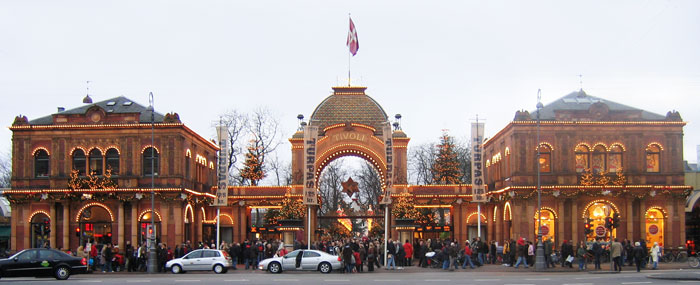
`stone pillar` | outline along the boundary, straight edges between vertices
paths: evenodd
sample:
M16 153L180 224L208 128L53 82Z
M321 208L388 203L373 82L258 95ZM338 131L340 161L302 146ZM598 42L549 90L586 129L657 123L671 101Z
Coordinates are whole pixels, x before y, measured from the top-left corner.
M683 206L684 205L685 205L683 200L674 200L676 201L676 205L680 205L679 206L675 208L675 216L679 218L680 231L679 235L681 244L683 246L685 246L685 242L684 237L686 237L686 227L685 210Z
M20 219L19 217L22 211L20 206L16 204L12 205L11 206L16 209L17 209L11 216L11 229L10 246L12 250L13 251L17 251L17 230L20 223L19 224Z
M633 212L633 200L629 199L632 197L628 197L627 201L626 202L626 213L624 217L627 221L626 226L627 236L625 237L631 241L636 241L637 239L633 237L633 229L634 231L633 220L634 215Z
M514 200L511 204L511 210L514 214L512 215L511 224L511 225L513 236L512 238L516 240L521 236L522 236L521 224L522 218L522 211L523 211L521 203L517 203L516 204Z
M526 208L526 212L522 218L526 219L528 229L524 230L522 236L526 236L528 241L533 241L533 245L536 240L537 233L535 230L536 225L535 220L533 215L536 213L537 209L535 208L537 201L535 198L534 200L527 204Z
M194 224L195 230L193 234L193 243L196 241L202 240L203 236L203 227L204 218L201 209L198 209L194 211L195 215L195 220Z
M487 208L486 218L487 234L488 240L484 240L488 242L495 239L495 226L493 214L493 207L484 207Z
M31 248L30 240L31 232L31 225L30 221L28 221L31 210L30 208L30 204L25 204L22 219L22 223L24 231L24 234L23 243L22 247L19 247L18 250L21 249Z
M139 230L138 227L138 204L134 203L132 203L131 208L131 242L133 246L137 246L139 244L138 237Z
M63 234L62 232L63 240L63 248L66 249L70 248L70 231L71 233L70 224L70 219L71 221L70 212L70 203L67 202L63 204L63 221L62 219L63 227Z
M184 234L183 229L184 221L183 216L183 212L182 203L178 202L176 202L173 206L173 213L175 225L175 236L174 240L175 244L173 246L175 245L182 244L184 237L183 239Z
M559 248L559 246L563 241L565 239L564 234L565 233L564 226L564 222L565 218L564 215L565 211L564 207L565 207L564 199L557 199L557 209L558 215L556 219L556 229L557 227L556 235L553 241L555 248ZM576 226L572 223L572 227Z
M675 200L671 197L667 197L669 198L666 202L666 209L668 214L668 218L664 217L664 227L663 232L664 236L663 247L671 246L676 247L680 245L674 235L675 227L678 221L675 210ZM644 231L645 235L647 230L645 225ZM662 215L664 214L662 211Z
M573 201L572 199L571 220L571 238L577 245L582 239L578 236L579 217L578 204L576 199L574 199Z
M56 230L56 224L58 221L56 213L56 208L55 203L49 203L50 225L50 230L49 241L50 245L53 249L57 247Z
M503 219L502 215L498 215L502 212L498 209L497 208L495 215L494 228L495 226L495 240L501 244L502 244L504 239L503 230Z
M647 200L642 200L641 202L640 200L639 214L639 218L638 225L640 230L639 232L639 236L635 237L635 240L640 241L638 240L646 239L646 212L647 208L649 205L647 204Z
M284 231L283 234L283 239L284 245L286 250L290 252L294 250L294 238L295 232L293 231Z
M168 233L169 229L169 224L171 220L170 218L169 220L169 204L163 201L160 203L161 219L161 241L166 244L171 245L171 237Z
M118 213L117 217L118 221L118 236L117 243L121 248L125 249L125 234L124 236L125 230L125 220L124 203L122 202L118 202Z

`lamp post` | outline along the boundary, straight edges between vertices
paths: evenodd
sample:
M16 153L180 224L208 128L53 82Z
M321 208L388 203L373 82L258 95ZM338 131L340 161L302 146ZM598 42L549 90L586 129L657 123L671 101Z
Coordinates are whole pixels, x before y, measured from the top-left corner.
M156 238L155 239L156 232L154 216L155 216L155 199L154 186L155 166L154 164L155 160L154 151L155 153L154 140L154 102L153 93L149 91L149 105L148 109L151 113L151 172L151 226L152 232L149 238L150 243L149 247L149 251L147 268L147 272L152 274L157 272L156 267L157 261L155 244Z
M543 107L543 104L541 102L541 91L542 90L538 89L536 110L537 124L537 167L537 210L538 208L537 217L537 241L536 256L535 267L536 271L544 271L546 267L542 237L541 212L541 181L540 177L541 173L541 165L540 140L540 111Z

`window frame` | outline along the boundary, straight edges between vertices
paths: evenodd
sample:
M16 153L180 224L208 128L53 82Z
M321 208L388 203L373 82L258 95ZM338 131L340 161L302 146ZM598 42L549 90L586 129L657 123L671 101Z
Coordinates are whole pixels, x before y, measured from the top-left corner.
M157 149L151 146L144 149L142 156L142 176L159 176L160 170L160 155ZM149 165L149 167L146 166ZM148 160L148 165L147 163Z
M78 176L85 176L87 172L87 157L82 149L78 148L78 149L74 150L71 156L72 165L71 165L73 170L77 170L78 172ZM82 167L76 167L76 162L80 162L82 163ZM76 157L77 154L81 154L82 157Z
M537 164L539 168L540 173L551 173L553 169L552 164L552 149L546 144L540 144L536 153L536 156L538 152L539 153L539 157L535 159L537 159ZM544 159L546 163L542 163L541 160ZM542 169L544 168L546 164L547 168ZM544 149L546 151L541 151Z
M47 150L42 149L38 149L34 154L34 177L37 178L46 178L50 177L50 155ZM42 175L38 175L38 169L41 162L41 165L45 164L46 172ZM40 157L39 155L43 153L44 155L45 153L45 157Z
M661 171L661 154L661 150L662 150L661 146L660 146L656 144L651 144L646 147L645 152L645 161L646 165L645 170L646 173L660 173ZM655 170L650 170L649 166L650 156L652 157L656 157L656 166ZM655 150L650 148L652 148L653 147L657 149Z
M120 154L118 150L114 148L109 148L105 153L105 169L103 170L111 169L111 174L114 175L119 175L120 169ZM115 164L112 162L116 162L116 167L112 166ZM115 156L110 156L110 152L114 155Z
M624 150L621 146L617 145L614 145L610 147L610 150L607 158L608 162L607 167L609 173L615 173L621 169L624 169L624 163L623 156ZM616 156L619 156L619 169L617 169L617 167L614 171L611 166L612 166L611 159Z
M87 159L88 163L87 164L89 173L93 175L101 176L103 174L104 170L104 157L101 150L97 148L93 148L88 154Z
M585 145L579 145L575 147L574 152L575 156L574 157L574 168L577 173L582 173L591 168L591 161L590 157L591 151L589 147ZM579 156L585 159L585 164L583 168L579 169L577 166ZM585 151L581 151L580 149L585 149Z

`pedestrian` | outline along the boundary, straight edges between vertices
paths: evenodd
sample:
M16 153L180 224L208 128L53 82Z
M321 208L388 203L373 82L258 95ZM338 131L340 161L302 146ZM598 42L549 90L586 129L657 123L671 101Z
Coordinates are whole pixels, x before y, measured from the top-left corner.
M530 241L528 242L527 243L528 256L527 259L528 263L530 266L534 266L534 259L535 251L533 243Z
M105 261L101 264L103 265L102 270L103 273L108 272L113 272L112 269L112 264L113 252L110 243L106 243L108 244L103 245L102 252L102 259Z
M469 264L470 268L473 269L475 268L473 263L471 259L472 251L468 239L465 243L464 254L464 260L462 265L462 269L466 269L466 265Z
M579 264L579 270L582 271L585 269L585 263L586 265L585 258L587 251L585 245L583 241L581 241L578 247L576 254ZM566 261L567 260L563 261L566 262Z
M552 247L553 245L550 238L546 238L546 239L543 244L544 248L544 253L546 268L553 267L555 267L551 257L553 249Z
M390 239L387 244L387 250L386 248L387 256L387 261L385 270L392 270L396 269L395 260L396 247L395 246L392 240Z
M611 257L613 261L614 265L614 271L618 271L619 273L622 269L622 255L623 249L622 244L617 240L619 239L615 238L610 247Z
M367 253L367 260L368 270L369 272L373 272L374 270L374 265L376 261L375 258L376 260L377 251L373 243L370 243L369 245L369 249Z
M635 246L633 249L632 255L634 259L635 265L636 263L637 272L640 272L642 265L643 259L645 255L645 250L641 247L640 242L635 242Z
M517 242L517 243L516 255L517 261L515 265L516 270L522 262L527 270L528 266L529 267L526 260L527 252L527 246L525 243L524 238L520 237Z
M596 238L592 246L592 248L594 256L594 265L595 265L594 269L596 270L600 270L601 268L601 258L603 250L598 238Z
M126 241L125 251L124 260L125 258L125 263L124 267L126 268L128 272L132 272L133 259L134 249L132 245L131 246L131 241Z
M412 266L413 252L413 246L409 241L407 238L403 246L405 254L405 258L404 265L407 266Z
M564 240L562 244L562 252L561 250L562 256L562 267L566 267L567 259L569 259L569 256L574 256L573 245L569 244L567 240ZM572 265L571 262L570 261L568 265L571 269Z
M658 244L658 242L654 242L653 247L652 247L650 252L652 263L653 265L652 270L656 270L657 269L660 252L660 248Z
M497 260L497 242L492 240L490 244L489 251L489 259L491 264L495 264Z

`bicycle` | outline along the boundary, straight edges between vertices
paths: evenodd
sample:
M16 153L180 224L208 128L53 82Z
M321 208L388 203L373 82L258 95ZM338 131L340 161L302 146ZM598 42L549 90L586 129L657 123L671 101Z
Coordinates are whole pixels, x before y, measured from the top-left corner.
M688 259L688 254L685 248L681 247L676 248L678 249L671 249L669 250L661 256L660 257L660 261L662 261L666 263L677 262L686 262Z
M691 268L700 268L700 258L698 258L697 254L689 257L688 258L688 263Z

